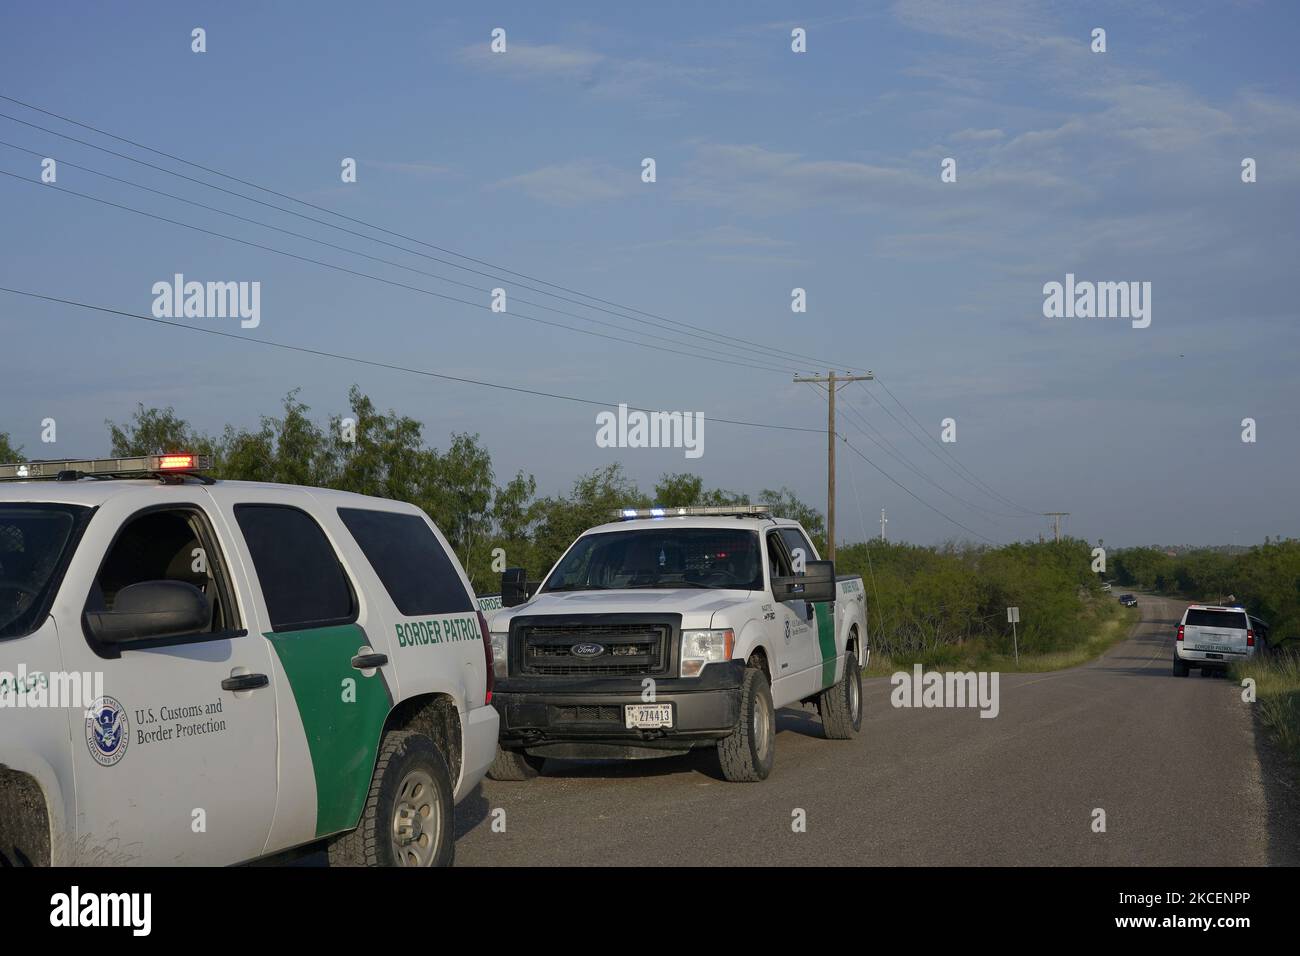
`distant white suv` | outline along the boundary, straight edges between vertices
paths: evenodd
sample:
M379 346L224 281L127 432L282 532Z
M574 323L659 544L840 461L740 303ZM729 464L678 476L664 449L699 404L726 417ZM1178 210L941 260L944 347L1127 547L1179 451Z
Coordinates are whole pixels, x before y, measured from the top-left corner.
M475 788L495 755L499 720L491 702L493 673L489 635L462 567L431 520L414 505L337 491L206 478L194 455L0 466L0 865L231 864L326 840L331 864L430 866L451 863L454 851L454 803Z
M1253 657L1257 649L1256 629L1246 611L1238 606L1217 606L1193 604L1186 609L1178 626L1173 662L1174 676L1187 677L1191 667L1198 667L1205 671L1226 671L1232 663Z

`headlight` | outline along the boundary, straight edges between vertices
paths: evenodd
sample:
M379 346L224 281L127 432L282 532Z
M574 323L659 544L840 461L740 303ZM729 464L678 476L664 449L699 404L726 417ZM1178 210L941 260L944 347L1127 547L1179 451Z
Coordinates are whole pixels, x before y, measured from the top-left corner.
M682 677L698 677L707 663L726 661L730 660L734 647L734 633L732 629L710 629L708 630L683 630L681 636L680 672Z
M507 677L507 662L508 632L492 632L490 636L494 663L494 676L498 679L503 679Z

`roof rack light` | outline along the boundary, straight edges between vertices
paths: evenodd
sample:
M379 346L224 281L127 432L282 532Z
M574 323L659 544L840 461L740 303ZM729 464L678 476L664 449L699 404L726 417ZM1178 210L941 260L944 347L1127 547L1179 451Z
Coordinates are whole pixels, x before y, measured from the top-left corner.
M165 454L105 459L53 460L0 464L0 481L41 480L71 480L83 477L142 477L191 474L197 476L211 468L211 456L188 453L169 453Z
M771 509L766 505L733 505L731 506L695 506L679 507L623 508L614 510L612 514L615 518L625 520L671 517L704 517L708 516L721 517L769 517Z

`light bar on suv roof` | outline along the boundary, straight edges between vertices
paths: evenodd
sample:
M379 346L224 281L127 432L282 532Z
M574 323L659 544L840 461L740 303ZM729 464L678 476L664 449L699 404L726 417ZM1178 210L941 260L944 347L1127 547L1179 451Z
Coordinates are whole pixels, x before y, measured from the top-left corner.
M187 453L169 453L165 454L121 458L37 461L21 463L0 464L0 481L43 480L73 480L83 477L159 477L173 475L191 475L202 478L201 472L211 469L210 456Z
M737 505L733 506L693 506L668 508L662 507L617 509L612 512L613 517L625 520L648 518L677 517L728 516L743 517L766 517L770 515L770 507L765 505Z

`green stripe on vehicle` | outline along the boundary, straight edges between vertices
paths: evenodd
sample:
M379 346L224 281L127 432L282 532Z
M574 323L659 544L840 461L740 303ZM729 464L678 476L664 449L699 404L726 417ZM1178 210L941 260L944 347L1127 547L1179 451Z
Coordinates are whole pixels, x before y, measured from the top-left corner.
M831 687L835 681L836 659L836 648L833 609L831 602L814 604L817 627L818 640L822 661L822 688Z
M349 829L357 824L370 787L380 737L392 703L388 688L378 671L369 678L351 666L352 656L369 643L363 628L354 624L299 631L265 633L287 675L307 739L317 791L316 835L320 837Z

